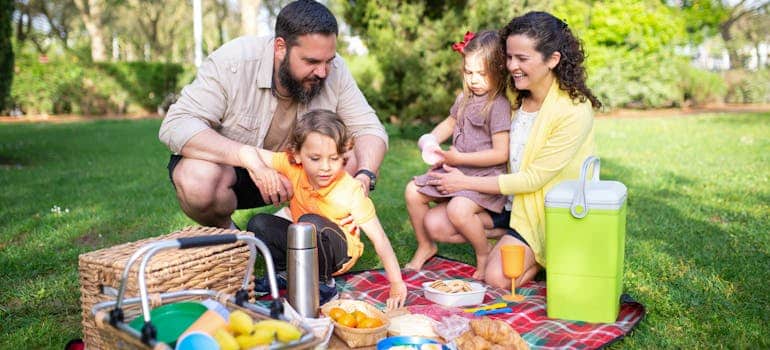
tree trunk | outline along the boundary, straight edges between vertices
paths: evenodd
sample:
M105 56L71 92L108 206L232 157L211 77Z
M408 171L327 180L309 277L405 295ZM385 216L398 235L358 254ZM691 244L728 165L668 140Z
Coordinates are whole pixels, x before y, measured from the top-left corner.
M720 34L722 38L730 60L729 64L729 68L734 68L740 66L740 59L738 55L736 44L732 41L733 37L731 32L731 28L734 21L728 20L720 25Z
M73 0L80 11L81 17L91 40L91 59L95 62L107 61L106 48L104 40L102 17L104 10L104 4L102 0Z
M10 104L6 104L9 100L13 78L14 66L14 54L11 40L13 35L12 28L12 16L14 9L14 5L12 0L0 0L0 112L11 108Z
M241 20L241 35L257 35L258 31L257 27L260 3L260 0L240 0Z

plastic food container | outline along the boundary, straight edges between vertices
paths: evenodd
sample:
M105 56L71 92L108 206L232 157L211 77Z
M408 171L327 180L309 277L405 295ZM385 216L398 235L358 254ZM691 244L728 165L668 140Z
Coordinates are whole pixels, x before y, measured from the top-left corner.
M435 303L446 306L457 307L468 306L482 304L486 290L486 287L479 283L473 282L468 282L472 289L471 291L467 292L448 293L440 291L430 287L431 281L422 283L425 296L427 299Z

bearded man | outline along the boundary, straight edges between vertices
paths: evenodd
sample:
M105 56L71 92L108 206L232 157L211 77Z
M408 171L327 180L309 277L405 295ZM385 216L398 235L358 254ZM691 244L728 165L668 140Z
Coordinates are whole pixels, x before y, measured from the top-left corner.
M253 147L279 151L287 150L290 135L299 116L312 109L324 109L336 112L343 120L354 137L354 149L347 154L346 170L360 182L366 193L373 189L379 167L386 151L388 138L384 128L356 84L344 61L336 53L338 30L336 19L324 5L314 1L302 0L290 3L281 10L276 21L274 37L240 37L225 44L210 55L200 67L194 81L183 89L177 102L171 106L159 129L159 138L173 153L168 165L169 175L184 213L200 225L235 229L231 216L236 209L254 208L285 202L292 196L290 184L284 179L280 181L265 181L262 172L268 171Z

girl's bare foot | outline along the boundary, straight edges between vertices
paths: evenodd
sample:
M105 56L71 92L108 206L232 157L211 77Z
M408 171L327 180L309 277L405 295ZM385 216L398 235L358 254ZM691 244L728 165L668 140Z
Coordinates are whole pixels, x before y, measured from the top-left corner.
M420 246L419 245L412 258L404 267L406 269L411 269L416 271L420 271L425 262L426 262L436 254L438 250L437 246L434 242L430 246L424 247Z

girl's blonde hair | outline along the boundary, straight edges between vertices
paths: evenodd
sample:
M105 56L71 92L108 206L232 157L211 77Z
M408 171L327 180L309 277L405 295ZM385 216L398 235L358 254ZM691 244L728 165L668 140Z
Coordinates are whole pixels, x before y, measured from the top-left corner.
M483 60L490 90L487 94L487 101L482 109L482 113L487 116L494 100L499 96L505 94L506 84L506 76L505 57L501 45L500 37L497 31L484 30L476 34L463 48L463 70L465 57L472 55L476 55ZM462 114L472 94L464 78L463 81L463 99L457 113L456 117Z
M310 133L315 132L329 137L335 141L337 152L343 156L353 145L352 140L344 123L336 113L328 110L317 109L308 111L297 120L294 130L291 136L291 145L289 151L290 154L298 153ZM289 157L289 159L293 161L293 157Z

